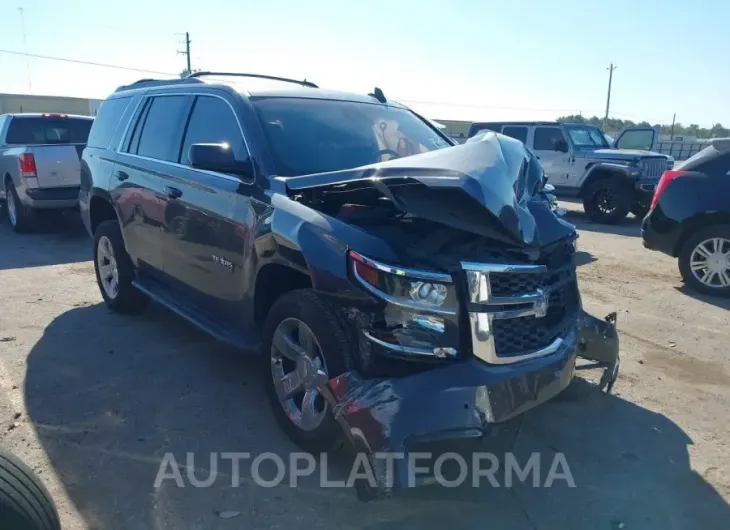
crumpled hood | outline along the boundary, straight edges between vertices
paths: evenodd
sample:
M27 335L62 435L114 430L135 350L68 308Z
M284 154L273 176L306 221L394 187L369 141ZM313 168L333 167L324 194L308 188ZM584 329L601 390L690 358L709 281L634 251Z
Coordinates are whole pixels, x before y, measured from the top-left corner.
M536 249L574 235L575 227L555 216L541 191L543 170L535 156L528 151L520 141L490 132L482 140L371 165L339 171L294 177L282 178L290 196L295 198L307 193L345 197L364 188L373 188L389 199L401 210L422 218L505 242L518 247Z

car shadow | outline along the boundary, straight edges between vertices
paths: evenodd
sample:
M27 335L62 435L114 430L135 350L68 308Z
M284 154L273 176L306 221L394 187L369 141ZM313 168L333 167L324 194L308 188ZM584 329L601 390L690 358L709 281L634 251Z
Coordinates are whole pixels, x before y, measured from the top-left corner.
M577 267L583 266L598 260L589 252L581 250L577 250L574 256L574 262Z
M635 217L631 214L619 224L611 225L595 223L589 220L585 213L581 211L568 210L564 218L575 225L577 229L599 233L613 234L630 237L641 237L641 225L642 219Z
M231 487L233 472L209 455L225 452L276 453L286 461L296 449L276 425L264 395L260 363L216 342L154 304L138 317L112 314L101 304L71 309L54 319L29 354L24 392L29 420L70 500L90 528L295 528L327 527L381 529L482 528L519 529L624 528L660 529L673 528L724 528L730 512L720 495L691 468L687 449L692 439L668 418L615 396L606 396L579 378L558 398L522 416L511 446L517 461L524 464L535 451L544 459L539 487L519 483L510 488L423 488L394 495L391 499L372 504L357 501L353 490L323 487L321 471L290 488L290 481L272 488L262 487L242 471L240 487ZM564 454L577 487L572 488L562 479L545 489L545 470L556 453ZM184 488L171 479L153 486L170 455L184 480ZM211 475L217 479L207 487L193 487L191 475L199 481Z
M680 286L675 286L674 289L685 295L708 304L713 305L719 308L730 310L730 298L724 298L701 293L684 284Z
M86 261L91 259L91 246L89 239L79 215L75 212L53 212L49 215L41 216L33 232L21 234L16 233L11 229L3 212L0 212L0 246L2 250L0 254L0 270L34 267Z

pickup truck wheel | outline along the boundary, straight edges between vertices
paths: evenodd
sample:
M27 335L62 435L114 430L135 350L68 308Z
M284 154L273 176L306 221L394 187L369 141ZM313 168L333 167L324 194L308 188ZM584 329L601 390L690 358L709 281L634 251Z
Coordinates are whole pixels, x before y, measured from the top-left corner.
M715 225L705 227L699 230L686 241L680 250L678 264L683 280L694 289L703 293L726 297L730 297L730 225Z
M339 320L335 311L311 290L294 290L285 294L275 302L266 319L263 336L266 390L277 421L291 440L305 450L314 453L331 451L341 445L340 431L329 405L318 389L318 385L346 371L352 357L352 346L344 326Z
M588 186L583 195L583 203L585 212L593 222L604 224L616 224L625 218L629 213L632 203L632 190L617 178L603 178L594 182Z
M56 508L48 492L40 480L31 469L16 457L4 451L0 451L0 528L16 530L60 530L60 523Z
M105 304L113 311L130 314L137 313L144 309L148 302L148 298L134 287L135 271L134 266L125 248L119 224L113 220L101 222L94 233L94 262L97 282Z
M8 180L5 184L6 206L5 205L7 219L12 229L18 233L24 233L32 230L35 218L33 210L23 205L18 196L12 181Z

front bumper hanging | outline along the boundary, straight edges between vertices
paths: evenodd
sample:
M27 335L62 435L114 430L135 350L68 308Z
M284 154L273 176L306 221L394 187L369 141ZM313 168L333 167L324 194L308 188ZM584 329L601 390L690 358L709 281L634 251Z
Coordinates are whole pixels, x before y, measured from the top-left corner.
M509 365L492 365L475 358L400 378L364 379L352 370L323 383L320 388L354 452L368 454L378 485L377 491L357 492L367 497L380 496L411 483L407 458L396 459L389 475L375 456L384 453L406 455L437 443L484 439L500 430L500 424L550 399L568 386L576 368L576 356L595 361L590 367L604 368L600 388L610 391L617 377L619 364L619 349L615 312L601 320L581 311L575 328L566 335L559 350L549 355Z

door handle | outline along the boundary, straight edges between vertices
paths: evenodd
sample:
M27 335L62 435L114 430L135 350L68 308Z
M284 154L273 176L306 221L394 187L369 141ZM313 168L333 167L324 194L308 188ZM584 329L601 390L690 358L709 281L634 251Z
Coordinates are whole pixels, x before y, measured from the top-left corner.
M182 196L183 193L180 189L172 187L165 187L164 190L165 194L171 199L176 199Z
M128 179L129 178L129 174L123 171L117 171L115 177L120 181L124 181Z

